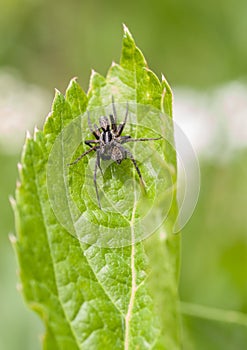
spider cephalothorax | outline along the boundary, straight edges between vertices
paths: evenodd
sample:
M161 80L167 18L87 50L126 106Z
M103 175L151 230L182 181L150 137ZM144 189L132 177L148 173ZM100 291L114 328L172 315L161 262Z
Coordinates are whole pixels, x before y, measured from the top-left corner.
M86 155L95 150L97 156L95 164L94 173L94 181L96 193L97 198L99 207L101 208L97 184L97 169L99 168L102 174L102 172L100 164L100 160L110 160L110 159L119 164L125 159L129 158L132 162L135 167L141 183L144 188L145 187L141 173L139 168L131 152L123 146L124 143L131 142L158 140L162 137L156 138L144 138L132 139L130 135L122 136L122 134L127 120L128 114L128 102L127 104L125 116L124 121L117 126L117 115L113 97L112 100L113 113L108 117L102 115L99 119L100 128L95 123L93 128L89 113L88 111L88 124L91 132L96 138L92 140L84 140L85 144L89 146L90 148L82 154L74 161L67 165L72 165L77 163L80 160Z

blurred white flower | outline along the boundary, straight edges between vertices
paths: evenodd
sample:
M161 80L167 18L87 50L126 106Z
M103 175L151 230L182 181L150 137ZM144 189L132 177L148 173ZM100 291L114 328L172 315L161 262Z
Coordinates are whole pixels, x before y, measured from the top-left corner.
M198 199L200 190L200 170L198 158L208 158L218 162L229 162L237 149L247 147L247 86L237 83L232 83L209 92L200 92L189 89L183 89L179 88L175 89L174 98L175 137L178 159L178 181L177 185L178 213L177 231L185 226L192 215ZM190 140L192 147L189 147L185 140Z
M247 86L238 82L233 82L216 89L206 92L200 92L189 89L183 89L179 88L175 89L174 98L174 119L188 137L194 148L199 156L212 157L220 157L225 158L232 154L236 149L247 147Z
M33 130L35 124L42 125L41 121L44 120L49 110L51 102L51 94L49 94L43 89L41 87L23 82L15 73L5 70L1 70L0 73L0 149L7 153L16 153L20 152L23 142L24 142L26 130Z

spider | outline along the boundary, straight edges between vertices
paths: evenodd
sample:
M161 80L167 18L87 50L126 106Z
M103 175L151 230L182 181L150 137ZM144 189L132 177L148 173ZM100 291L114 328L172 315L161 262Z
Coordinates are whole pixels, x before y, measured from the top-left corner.
M88 150L83 153L74 161L66 165L70 166L75 164L81 160L85 156L90 153L94 151L96 152L96 159L94 171L94 183L98 204L100 209L102 209L99 197L97 182L97 169L99 168L102 175L103 175L100 163L101 160L112 160L118 164L120 164L125 159L129 158L132 162L137 172L141 184L145 191L145 186L140 170L134 157L130 151L123 146L123 144L129 142L133 142L157 140L161 139L161 137L155 138L141 138L135 139L128 135L122 137L122 133L126 124L129 108L127 102L125 117L123 122L118 125L117 122L117 115L113 96L112 99L112 104L113 114L109 114L109 118L106 116L100 116L99 121L100 128L95 123L93 127L90 117L89 111L87 112L88 118L88 125L91 132L94 135L95 139L91 140L84 140L85 144L90 147Z

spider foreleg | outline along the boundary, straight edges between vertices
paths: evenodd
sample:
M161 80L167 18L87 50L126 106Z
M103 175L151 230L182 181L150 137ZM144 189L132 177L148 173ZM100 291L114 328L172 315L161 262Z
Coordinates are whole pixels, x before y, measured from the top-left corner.
M101 151L97 150L97 157L96 161L98 164L97 165L100 170L100 171L103 177L103 174L100 162L100 152Z
M90 118L90 114L88 110L87 114L88 116L88 125L91 132L96 138L98 140L100 137L100 133L98 129L97 125L94 124L94 128L96 129L93 129L92 123Z
M146 192L144 180L143 180L141 172L133 155L130 151L125 148L121 146L118 147L121 149L121 150L124 155L125 153L125 158L129 158L132 162L136 170L139 177L140 183L144 191L145 192Z
M85 140L84 143L90 147L92 148L93 147L92 144L97 144L101 141L97 140Z
M125 118L123 122L118 126L117 134L116 135L117 137L120 136L123 131L126 124L127 118L128 116L129 106L127 101L126 111Z
M136 161L132 155L129 157L132 162L134 165L136 170L139 177L140 182L144 190L145 191L146 191L145 188L145 184L143 179L139 168Z
M94 183L97 199L100 210L101 208L102 210L99 197L97 182L97 168L99 167L98 160L98 156L97 154L97 158L95 162L94 177ZM97 153L98 155L98 152Z
M126 141L132 137L128 135L124 136L120 136L119 138L119 142L122 144L128 142Z
M117 125L117 114L115 105L114 101L114 97L112 94L112 102L113 116L112 117L114 120L115 125ZM111 116L110 117L111 119ZM116 128L117 130L117 127Z
M91 152L96 150L98 147L99 146L95 146L89 149L79 156L76 160L72 162L67 164L67 166L70 166L75 164L80 161L83 157Z
M117 127L115 119L113 115L111 114L110 113L111 127L111 128L115 134L117 131Z
M143 138L133 139L130 137L125 140L123 141L126 142L132 142L145 141L158 140L162 139L162 137L156 138Z

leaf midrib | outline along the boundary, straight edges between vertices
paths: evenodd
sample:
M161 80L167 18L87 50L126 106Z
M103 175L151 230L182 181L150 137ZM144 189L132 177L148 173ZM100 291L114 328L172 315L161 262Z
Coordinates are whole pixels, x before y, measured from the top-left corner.
M131 229L131 263L131 274L132 272L131 279L131 291L130 298L128 306L128 310L126 314L125 321L125 331L124 346L124 350L129 350L130 332L130 321L133 309L135 297L137 289L136 280L135 259L135 241L134 222L137 202L136 195L136 191L134 191L134 197L135 199L133 205L132 216L130 225ZM135 59L134 60L134 71L135 101L137 101L137 73L136 64L137 66ZM135 187L135 181L133 181L134 185ZM134 55L133 53L133 57L135 57ZM133 176L134 178L134 174L133 172ZM135 52L135 47L134 50Z

